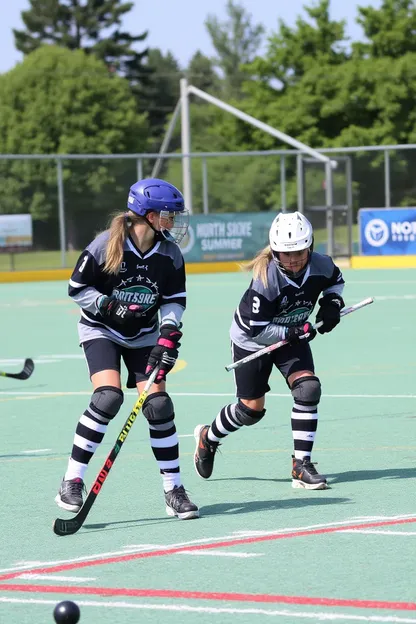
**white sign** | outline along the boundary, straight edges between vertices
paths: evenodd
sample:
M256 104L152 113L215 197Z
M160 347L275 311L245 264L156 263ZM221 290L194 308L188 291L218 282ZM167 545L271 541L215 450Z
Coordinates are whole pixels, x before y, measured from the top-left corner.
M14 215L0 215L0 247L4 248L25 247L30 247L33 243L32 218L30 214L16 214Z

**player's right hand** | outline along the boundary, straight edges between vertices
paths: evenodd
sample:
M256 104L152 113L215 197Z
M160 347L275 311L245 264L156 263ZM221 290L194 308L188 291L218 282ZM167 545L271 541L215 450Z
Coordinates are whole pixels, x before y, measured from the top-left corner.
M123 325L135 318L142 316L143 312L142 307L136 304L131 304L117 300L115 296L108 296L102 295L97 299L96 306L102 317L109 319L119 325Z
M286 339L293 343L297 343L301 341L309 342L315 338L317 332L313 327L311 323L307 322L301 325L287 328Z

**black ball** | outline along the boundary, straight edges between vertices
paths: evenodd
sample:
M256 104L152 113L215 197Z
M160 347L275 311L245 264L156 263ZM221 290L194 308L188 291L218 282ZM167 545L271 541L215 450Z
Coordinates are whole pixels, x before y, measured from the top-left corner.
M53 613L54 618L56 623L77 624L80 618L80 610L77 604L71 601L62 601L55 606Z

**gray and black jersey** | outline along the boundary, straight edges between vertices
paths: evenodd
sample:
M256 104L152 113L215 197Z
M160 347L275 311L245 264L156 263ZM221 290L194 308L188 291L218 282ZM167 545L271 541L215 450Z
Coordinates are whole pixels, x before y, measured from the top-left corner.
M173 242L166 240L158 240L151 249L142 254L130 237L125 240L123 258L119 273L115 275L104 272L109 231L105 231L90 243L80 256L69 281L69 296L81 307L81 318L78 326L80 343L97 338L108 338L121 345L133 348L153 346L159 334L159 315L161 322L169 320L179 324L186 305L186 280L183 256L178 246ZM137 304L142 308L142 316L125 326L112 324L111 320L102 317L97 308L96 302L100 295L113 295L121 301Z
M275 261L271 259L267 268L267 286L259 279L252 280L248 289L244 294L234 315L230 331L231 340L240 347L248 351L255 351L284 339L285 335L285 328L302 324L309 318L321 293L325 295L331 293L335 293L341 296L344 288L344 282L341 272L329 256L323 255L313 252L305 272L302 276L296 279L292 279L280 271Z

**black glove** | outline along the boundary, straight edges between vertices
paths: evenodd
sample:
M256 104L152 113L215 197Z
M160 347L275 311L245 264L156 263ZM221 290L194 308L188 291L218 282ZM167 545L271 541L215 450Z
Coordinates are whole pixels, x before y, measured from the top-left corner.
M109 319L119 325L123 325L132 320L143 315L143 308L136 304L132 304L120 301L113 295L109 296L102 295L98 298L96 303L98 310L103 317Z
M323 321L323 325L317 330L321 334L327 333L333 330L340 321L340 313L345 304L341 296L333 293L332 294L328 294L321 298L318 302L320 306L316 318L316 322Z
M293 343L297 343L301 341L309 342L314 339L316 335L316 331L313 327L311 323L307 322L302 325L287 328L286 339Z
M178 355L178 350L182 333L179 328L171 324L166 324L161 326L160 331L160 335L155 345L150 353L145 373L146 375L150 375L157 365L160 367L155 380L156 384L166 379L166 375L175 365Z

